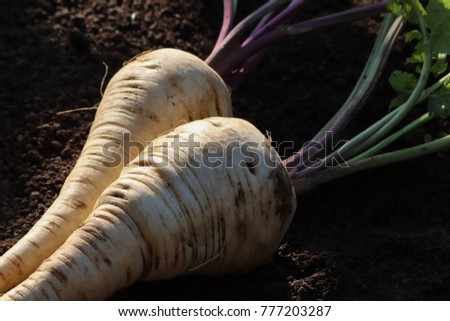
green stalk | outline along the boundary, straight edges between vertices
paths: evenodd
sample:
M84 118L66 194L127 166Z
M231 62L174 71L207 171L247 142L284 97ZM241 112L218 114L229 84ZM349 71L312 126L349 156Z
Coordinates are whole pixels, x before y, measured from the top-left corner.
M397 108L398 112L383 126L376 132L366 136L366 135L361 136L357 139L352 139L341 148L339 154L345 159L355 156L359 153L373 145L398 125L416 104L423 92L425 87L431 70L432 56L431 46L424 20L415 1L410 1L412 7L418 19L420 29L422 33L425 57L419 79L413 91L406 102L404 104Z
M426 113L419 118L406 126L406 127L399 130L385 139L361 154L354 157L350 160L359 160L369 156L375 155L379 151L386 147L394 141L413 129L417 128L435 118L435 117ZM367 137L373 135L377 132L395 116L399 111L399 109L395 109L378 121L353 138L352 140L359 141L363 137ZM450 80L450 73L448 73L432 85L423 91L416 103L416 105L421 103L447 82ZM303 177L313 174L311 172L318 168L324 167L314 164L315 165L310 167L310 171L301 171L298 175L292 176L293 180ZM328 156L329 159L343 159L339 149ZM327 159L319 161L323 164L326 164ZM285 166L291 164L285 161Z
M421 96L418 101L418 103L421 102L426 99L437 90L446 83L450 80L450 73L447 73L446 75L441 78L434 84L425 90L423 92Z
M372 79L378 79L377 75L379 74L379 67L387 57L388 56L382 54L386 48L390 48L392 44L391 44L400 30L404 22L402 18L397 19L390 13L384 17L383 23L376 40L374 47L368 59L368 62L365 66L361 75L351 93L338 112L333 117L318 133L313 140L317 140L318 137L330 128L333 120L339 118L340 115L344 113L348 105L361 90L363 88L365 88L371 83Z
M372 50L365 66L356 84L347 99L338 111L314 137L309 144L303 146L300 151L284 161L287 168L292 169L291 176L296 176L303 168L307 164L303 164L302 159L307 152L313 159L315 155L310 155L311 150L318 145L324 145L326 137L326 132L332 131L334 136L337 136L354 115L358 113L367 96L371 93L379 77L390 52L391 47L402 27L404 22L402 17L395 18L393 14L386 14ZM300 162L304 165L302 166L293 166Z
M423 125L431 120L436 118L428 113L426 113L406 126L397 131L369 149L355 157L350 160L350 162L361 160L368 157L372 156L376 154L381 150L385 148L404 135L409 132Z
M424 49L424 60L419 78L414 89L406 102L396 109L392 111L328 156L311 165L312 170L299 172L296 176L291 177L297 192L301 193L323 183L360 171L403 161L441 151L450 147L450 135L433 141L416 146L382 154L377 154L382 150L402 136L437 117L427 113L395 132L390 134L393 129L406 117L413 107L428 98L450 79L450 72L430 87L425 87L431 72L432 58L432 50L426 25L416 1L410 0L409 2L417 19L422 36L422 42ZM325 168L333 164L329 161L338 159L338 165L330 168Z
M401 129L373 147L368 150L379 151L381 146L385 147L389 145L392 141L388 142L395 137L397 137L393 135L399 135L396 139L407 132L415 128L416 128L434 118L434 116L428 115L428 113L423 115L415 121L409 124L403 129ZM358 135L353 138L356 140L360 140L363 136L369 137L378 131L391 119L400 111L395 109L377 122L362 132ZM420 96L417 100L415 106L421 103L447 82L450 78L450 73L448 73L428 88L424 90ZM356 156L352 159L362 159L362 157ZM383 143L388 143L387 145L383 146ZM364 153L360 155L369 155ZM374 154L370 152L370 156Z
M297 194L306 192L316 186L336 179L345 176L361 171L374 168L409 160L438 152L450 148L450 135L437 139L431 142L408 148L399 150L394 152L386 153L358 160L352 160L348 162L340 167L337 167L326 169L313 176L306 177L293 181L294 186Z

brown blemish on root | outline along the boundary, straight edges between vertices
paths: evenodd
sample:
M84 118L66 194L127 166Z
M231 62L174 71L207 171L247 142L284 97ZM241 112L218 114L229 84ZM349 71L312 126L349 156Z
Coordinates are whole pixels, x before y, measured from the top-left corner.
M141 102L140 98L135 95L132 97L128 96L124 96L120 98L126 100L133 102L136 103L136 104ZM130 111L130 113L135 113L129 108L125 109L124 107L123 109Z
M48 283L49 285L52 289L56 296L57 296L58 300L61 300L61 296L60 292L56 286L55 286L51 280Z
M104 257L103 256L103 261L109 266L113 265L112 264L110 260L108 259L110 258Z
M150 271L152 271L153 263L152 257L153 255L153 250L151 246L149 245L148 244L147 252L147 256L143 257L143 272L144 270L143 275L149 275Z
M58 259L70 268L72 268L73 264L72 263L77 261L73 261L73 258L68 255L62 252L58 258Z
M10 297L14 300L21 299L19 298L25 297L24 293L18 289L16 291L15 289L15 294L17 295L13 295Z
M218 214L219 220L219 250L223 252L225 252L226 246L226 228L224 216L224 212L222 211L221 210Z
M61 271L53 267L49 267L48 270L51 274L55 276L61 283L66 283L67 281L68 280L66 275Z
M180 75L169 73L167 76L167 77L170 87L168 87L174 89L174 92L181 91L183 90L179 84L178 78L181 78Z
M98 166L90 164L84 164L82 165L84 168L88 168L96 171L100 171L99 170ZM96 153L94 154L92 155L99 155ZM116 146L112 146L110 147L114 147ZM88 155L87 153L84 155Z
M29 239L26 239L28 243L32 245L36 248L39 249L40 247L37 243Z
M249 171L252 175L256 175L256 167L253 162L249 161L245 161L245 164Z
M131 188L130 185L122 183L123 182L118 182L114 185L120 189L125 190L129 190Z
M152 113L149 113L145 116L149 119L155 122L158 122L159 124L160 120L159 117L156 115Z
M160 258L157 254L154 259L154 265L155 269L159 269L158 268L160 264Z
M276 201L276 214L283 218L284 220L289 218L293 210L293 204L292 200L294 196L292 195L292 191L290 179L286 174L285 168L280 165L274 170L274 173L272 179L274 186L274 198Z
M244 218L242 219L237 219L236 230L238 237L242 240L246 239L248 228L247 224L247 220Z
M127 266L126 270L127 280L127 284L131 279L132 275L130 266Z
M145 241L146 240L145 233L144 234L139 225L133 217L133 216L128 213L124 210L122 208L124 202L120 202L120 204L116 204L112 201L108 199L108 204L116 208L118 210L112 210L114 209L109 210L109 214L113 215L121 221L114 224L124 224L127 228L137 240L140 240L144 241L145 248L149 247ZM147 252L142 247L138 247L145 267L146 263ZM102 235L104 235L102 230L100 230ZM130 221L129 223L126 218Z
M191 109L181 98L182 97L178 97L178 101L179 101L181 106L188 117L188 119L190 122L195 120L194 116ZM174 99L175 95L166 96L168 97L166 98L169 99L174 107L176 105L173 99Z
M54 228L60 228L59 224L56 223L52 221L48 223L50 224L49 225Z
M88 235L79 235L80 239L87 243L93 248L96 250L98 250L98 248L95 242L95 239L93 239ZM85 252L82 253L88 256Z
M145 68L147 68L145 69L156 70L161 69L162 67L161 65L154 63L150 64L145 64L141 66Z
M82 177L80 178L78 178L71 181L72 183L76 183L84 185L92 185L92 180L88 178Z
M135 76L130 75L124 79L122 80L125 81L132 81L141 80L140 78Z
M222 113L220 109L220 103L218 94L216 90L214 88L213 91L214 97L215 109L218 116L222 116Z
M73 199L68 199L64 200L65 205L71 208L76 210L79 209L86 209L87 207L87 206L84 202L71 198Z
M88 253L86 253L83 247L76 243L74 243L70 245L72 245L72 246L82 253L85 257L89 258L89 257Z
M47 292L44 288L40 288L40 290L42 294L46 299L46 300L50 300L50 298Z
M59 214L54 214L54 216L60 219L65 222L68 220L63 216Z
M239 181L237 184L237 192L235 196L235 203L236 207L239 207L245 199L245 193L242 188L242 185Z
M25 282L24 282L20 285L29 291L32 292L33 289Z
M24 263L21 257L14 253L12 255L14 256L15 260L16 260L21 263L23 264Z
M127 196L126 195L123 191L119 190L115 190L113 191L112 191L108 194L112 197L118 198L124 200L128 200Z
M130 88L141 90L146 90L146 87L138 83L129 83L126 85Z
M103 214L94 214L94 217L96 217L108 222L109 223L111 224L115 224L113 220L108 216Z
M88 233L93 236L97 239L103 241L107 240L106 239L104 232L102 229L94 225L90 224L91 225L86 225L82 227L82 230Z

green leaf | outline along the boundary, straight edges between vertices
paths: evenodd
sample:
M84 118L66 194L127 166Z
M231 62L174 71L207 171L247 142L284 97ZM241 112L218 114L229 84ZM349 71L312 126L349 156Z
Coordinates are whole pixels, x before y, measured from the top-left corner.
M439 75L443 73L447 70L448 66L447 61L447 55L445 54L439 53L441 54L438 54L432 67L431 70L435 75Z
M390 101L389 110L394 109L406 102L416 85L418 80L417 76L411 73L399 71L394 71L389 78L389 82L394 90L397 92L397 96Z
M418 24L418 20L416 15L410 4L405 4L404 6L403 13L407 20L409 22L413 24ZM425 9L421 3L417 0L410 0L416 2L418 8L422 16L425 17L427 16L427 13Z
M410 31L405 34L405 42L409 43L410 42L414 40L420 40L422 39L422 35L420 31L417 29L415 29Z
M419 64L423 63L425 56L424 52L419 50L416 50L411 56L406 59L406 63L411 64ZM420 71L420 68L419 69Z
M400 106L406 102L410 95L411 94L404 93L400 93L394 98L390 101L389 107L389 111L391 111L396 108Z
M387 9L393 13L393 14L397 16L400 15L400 14L402 10L402 6L399 2L399 1L390 0L387 5Z
M431 95L428 101L428 110L431 115L443 118L446 118L450 116L450 83L445 83L441 88Z
M450 53L450 0L429 0L427 7L428 17L427 21L431 32L431 39L430 39L433 52L438 53Z
M422 16L426 17L427 16L427 12L419 0L413 0L416 1L417 4L420 12ZM447 0L443 0L445 1Z
M398 93L411 93L414 88L416 85L418 80L417 76L411 73L399 71L398 70L393 72L389 78L389 82L394 90Z
M443 83L443 87L444 87L450 90L450 78L446 78Z
M408 2L409 1L394 0L390 0L387 5L387 9L397 16L399 15L403 15L409 23L418 24L418 21L416 16L411 6ZM415 0L410 0L416 2L418 8L423 16L426 16L426 11L420 2L421 1Z

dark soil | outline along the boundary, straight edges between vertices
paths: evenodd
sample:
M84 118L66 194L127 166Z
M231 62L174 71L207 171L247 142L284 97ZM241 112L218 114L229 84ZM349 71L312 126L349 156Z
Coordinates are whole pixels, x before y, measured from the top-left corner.
M96 111L84 110L63 114L57 112L96 105L100 98L100 85L105 69L103 62L109 66L109 77L127 60L141 51L161 47L181 48L205 58L211 49L220 26L221 1L194 0L184 1L95 1L49 0L9 1L1 0L0 21L0 186L0 254L4 252L28 230L52 202L80 152ZM299 198L299 206L292 225L272 263L245 275L213 279L185 277L163 282L139 283L116 294L112 299L121 300L429 300L450 300L450 211L447 206L450 193L450 156L447 152L389 167L365 172L321 186ZM314 135L345 99L359 75L373 43L377 21L369 20L320 31L284 42L274 50L233 95L235 114L252 122L263 131L269 131L275 141L294 141L296 149ZM362 128L384 113L392 94L384 75L364 111L352 124L350 133ZM316 1L303 10L303 16L315 16L350 7L350 1L330 1ZM403 48L398 46L393 53L385 75L396 68L404 57ZM404 138L403 144L421 141L426 132ZM252 8L247 2L245 10Z

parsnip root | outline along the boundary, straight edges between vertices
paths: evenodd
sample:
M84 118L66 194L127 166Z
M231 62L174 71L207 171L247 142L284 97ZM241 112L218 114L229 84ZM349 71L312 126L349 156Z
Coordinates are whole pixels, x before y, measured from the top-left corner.
M3 296L1 300L93 300L106 299L117 291L139 280L161 280L187 274L196 274L212 276L244 272L268 261L276 250L290 223L296 207L296 198L292 184L279 157L266 138L251 124L241 119L214 117L182 125L167 135L159 137L143 153L124 168L119 178L108 187L99 198L94 210L84 223L69 237L67 241L26 280ZM199 143L197 148L176 148L177 141L182 144L193 146L192 141ZM221 164L214 162L220 159L224 160Z
M188 53L173 49L162 49L141 54L127 64L115 74L109 83L97 111L88 139L74 168L68 177L57 199L36 224L21 240L0 258L0 294L22 281L38 267L44 259L51 255L88 216L99 196L110 183L117 179L124 165L138 155L140 151L136 146L145 146L147 142L172 129L181 123L212 116L231 116L231 106L230 95L226 86L219 76L200 59ZM134 148L124 148L125 142L128 138L132 141L136 142Z

